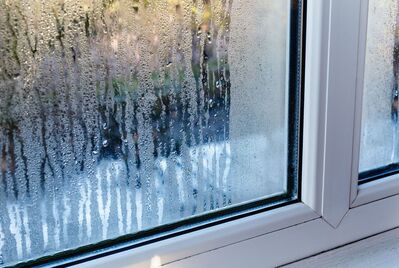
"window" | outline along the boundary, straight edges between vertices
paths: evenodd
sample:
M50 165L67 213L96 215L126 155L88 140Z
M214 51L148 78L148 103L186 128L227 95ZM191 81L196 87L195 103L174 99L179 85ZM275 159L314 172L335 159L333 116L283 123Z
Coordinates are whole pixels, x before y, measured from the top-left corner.
M277 267L399 226L399 174L388 169L397 160L392 160L395 109L394 78L397 1L391 0L216 1L92 1L76 1L41 3L36 2L4 1L0 3L1 123L0 149L6 148L6 157L1 156L1 186L0 242L1 262L7 266L26 261L25 265L44 264L62 267L75 264L79 267L166 267L170 268L235 267ZM133 174L139 169L146 180L126 179L126 165ZM60 175L53 176L49 164L58 165L53 172L67 171L64 186ZM96 136L87 143L80 123L90 124L86 132ZM34 196L28 196L24 168L26 161L30 189ZM43 140L47 149L44 173L39 173L44 155ZM48 234L48 247L43 249L43 225ZM229 157L230 161L226 185L222 179ZM193 187L194 178L208 188ZM84 177L86 165L91 165L93 172ZM29 234L37 234L37 240L27 240ZM264 156L263 162L247 157ZM40 174L46 177L41 191ZM127 213L127 204L132 204L131 215ZM92 237L87 240L90 220ZM21 146L21 138L32 146ZM9 127L21 122L18 129ZM110 179L97 176L105 173ZM130 33L140 32L137 38ZM155 21L163 21L161 28Z
M394 173L398 170L398 93L398 44L399 32L397 23L399 18L398 5L397 1L372 1L369 2L369 7L366 56L364 84L363 109L362 131L360 161L360 178L369 180Z
M128 241L150 241L185 229L217 222L297 200L298 188L301 80L301 1L262 0L247 1L89 1L77 1L34 2L4 1L0 3L0 51L1 55L0 104L0 148L1 152L0 207L0 257L4 265L11 265L32 260L28 265L38 264L79 253L87 253ZM53 258L35 259L59 253Z

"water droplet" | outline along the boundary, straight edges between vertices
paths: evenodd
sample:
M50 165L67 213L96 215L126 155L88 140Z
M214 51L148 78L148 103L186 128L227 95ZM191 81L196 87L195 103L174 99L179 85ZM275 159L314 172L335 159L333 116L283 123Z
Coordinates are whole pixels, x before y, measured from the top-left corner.
M212 43L210 31L209 33L208 31L207 36L207 40L210 45Z
M97 155L99 153L97 152L99 151L95 150L91 152L94 154L92 155Z
M105 131L107 128L107 123L104 123L102 126Z
M108 145L108 140L104 140L102 144L103 144L104 147L107 147Z

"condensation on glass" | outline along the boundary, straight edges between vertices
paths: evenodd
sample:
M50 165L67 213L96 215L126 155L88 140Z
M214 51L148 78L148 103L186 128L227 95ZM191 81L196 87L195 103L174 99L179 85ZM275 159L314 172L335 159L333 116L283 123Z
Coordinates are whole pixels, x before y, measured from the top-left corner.
M290 1L276 0L205 0L201 1L171 0L84 0L16 1L0 0L0 260L6 264L30 259L175 222L192 216L287 192L288 82L288 36ZM384 102L390 103L389 94Z
M399 69L399 12L398 8L399 4L399 0L370 0L369 4L366 57L364 85L361 138L359 172L367 171L399 163L398 95Z

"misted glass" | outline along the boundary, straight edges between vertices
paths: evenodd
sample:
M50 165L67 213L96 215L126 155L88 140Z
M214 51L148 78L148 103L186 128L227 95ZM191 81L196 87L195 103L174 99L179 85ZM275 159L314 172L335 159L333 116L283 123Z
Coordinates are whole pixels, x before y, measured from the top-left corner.
M398 94L399 72L399 1L395 0L369 0L369 6L366 56L364 86L360 155L360 160L359 171L362 172L384 167L389 168L399 162Z
M291 0L210 0L197 1L175 0L84 0L16 1L0 0L0 263L10 264L144 230L232 206L287 192L289 23ZM390 107L381 106L388 111L387 120L380 120L391 130ZM384 74L379 78L383 83L372 82L380 88L389 84ZM388 92L384 102L391 103Z

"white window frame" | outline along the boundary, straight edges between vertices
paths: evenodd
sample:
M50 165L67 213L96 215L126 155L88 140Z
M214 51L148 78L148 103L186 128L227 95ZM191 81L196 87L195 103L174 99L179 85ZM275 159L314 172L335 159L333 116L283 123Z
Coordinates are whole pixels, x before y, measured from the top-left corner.
M302 180L302 189L301 202L186 234L93 260L79 265L83 267L157 267L161 264L167 267L272 267L285 264L399 226L399 213L394 212L399 205L399 175L395 175L358 186L358 170L364 65L367 24L368 0L307 0L306 54Z

